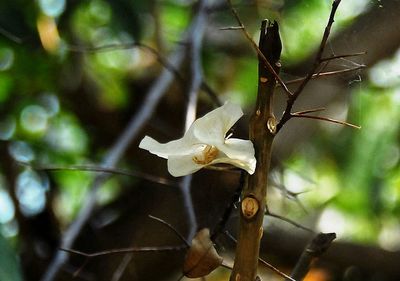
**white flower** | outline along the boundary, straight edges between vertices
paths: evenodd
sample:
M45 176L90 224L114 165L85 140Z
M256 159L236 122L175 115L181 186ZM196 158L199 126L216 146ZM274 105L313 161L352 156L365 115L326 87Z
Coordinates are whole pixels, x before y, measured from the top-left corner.
M140 143L139 147L168 160L168 170L170 174L176 177L191 174L206 166L222 163L227 163L246 170L249 174L253 174L256 166L256 160L254 156L254 149L252 141L233 138L225 138L226 134L229 130L243 114L240 106L227 102L222 106L210 112L201 118L194 121L188 130L181 139L176 140L163 144L160 143L150 137L145 136Z

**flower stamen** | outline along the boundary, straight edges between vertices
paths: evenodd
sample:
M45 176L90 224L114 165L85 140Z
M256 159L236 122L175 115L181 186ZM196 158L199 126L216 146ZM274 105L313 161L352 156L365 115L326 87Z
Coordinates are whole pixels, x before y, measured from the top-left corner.
M200 153L194 156L193 157L192 159L194 163L201 165L206 165L213 161L217 156L219 151L216 147L211 145L207 145Z

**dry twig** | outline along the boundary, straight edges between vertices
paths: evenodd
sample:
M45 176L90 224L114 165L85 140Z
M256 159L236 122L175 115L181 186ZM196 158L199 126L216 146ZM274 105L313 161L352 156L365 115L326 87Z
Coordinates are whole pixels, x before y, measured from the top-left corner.
M332 26L334 22L334 17L341 0L333 0L332 6L328 22L326 26L316 57L314 63L309 72L306 76L301 82L301 83L293 94L288 98L286 107L284 113L281 118L277 126L277 131L278 133L285 123L293 116L291 112L293 106L299 95L301 94L305 87L315 74L316 70L320 67L322 60L322 56L326 46L327 41L329 37Z

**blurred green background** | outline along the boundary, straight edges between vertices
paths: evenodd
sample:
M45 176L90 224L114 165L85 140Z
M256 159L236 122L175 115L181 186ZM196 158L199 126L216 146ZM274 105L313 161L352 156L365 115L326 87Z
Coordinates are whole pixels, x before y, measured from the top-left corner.
M181 42L182 35L190 23L197 6L196 1L180 0L147 1L139 0L101 0L81 1L51 0L21 1L2 0L0 7L0 280L39 280L59 245L61 235L78 214L94 174L83 171L42 172L16 162L69 167L76 165L97 165L107 153L130 119L142 106L142 102L163 68L154 54L143 48L136 48L89 51L93 47L141 42L157 50L162 57L167 57ZM303 224L316 231L337 232L339 242L365 246L383 257L383 263L392 264L391 256L385 261L385 253L399 253L400 249L400 121L400 1L359 0L342 2L325 52L326 56L367 51L364 56L335 60L323 71L344 69L366 64L366 69L319 79L310 83L296 105L296 111L322 106L327 109L319 115L347 121L362 126L360 130L320 121L301 119L291 120L276 139L272 167L272 178L268 198L269 209ZM146 219L148 214L160 214L184 232L186 228L180 195L174 188L147 183L140 178L114 176L98 191L99 206L74 247L82 250L97 251L132 245L167 244L175 240ZM247 120L253 109L257 87L257 57L239 30L220 30L236 24L224 1L209 1L208 20L202 50L204 78L222 101L230 100L242 105L246 114L239 122L236 134L245 138L247 134ZM304 76L309 68L329 15L331 2L323 0L272 0L268 1L235 1L234 4L249 32L257 39L260 21L266 17L279 21L283 45L281 77L286 81ZM137 144L145 134L152 134L165 142L182 135L187 92L178 79L165 95L147 126L132 144L118 165L122 169L168 177L165 162L137 149ZM228 203L237 181L236 175L200 170L193 179L193 195L200 225L212 228ZM385 268L365 270L365 265L343 264L331 257L329 273L312 280L398 280L400 270L385 271ZM173 280L182 257L177 256L174 268L154 273L154 267L166 260L166 255L157 258L148 254L132 270L126 270L120 280ZM119 258L111 261L105 258L100 261L93 259L76 280L118 280L110 277L121 262ZM57 280L71 280L73 274L83 263L83 259L71 259ZM296 254L287 259L277 251L271 259L289 271ZM199 100L199 114L204 114L215 106L203 91ZM276 112L279 117L284 108L285 95L278 90ZM278 231L297 233L295 228L278 228L287 223L272 220ZM182 76L187 80L188 55L181 69ZM221 275L210 276L210 280L226 280L228 272ZM228 253L232 246L221 242ZM235 217L229 228L236 230Z

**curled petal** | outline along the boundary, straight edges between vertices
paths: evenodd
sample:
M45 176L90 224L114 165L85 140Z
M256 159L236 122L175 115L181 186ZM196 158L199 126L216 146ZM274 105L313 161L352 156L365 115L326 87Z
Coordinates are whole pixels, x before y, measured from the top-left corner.
M193 129L194 137L203 143L211 145L218 145L223 143L225 139L225 135L229 130L240 118L243 114L242 109L238 105L227 102L222 106L212 111L200 118L195 121L192 125Z
M188 138L183 138L176 140L163 144L158 142L151 137L145 136L139 144L139 148L147 150L153 154L163 158L167 159L171 156L186 155L192 153L198 149L196 144Z
M253 145L251 141L242 140L238 139L228 139L229 143L217 148L221 150L221 155L210 163L211 164L225 163L230 164L239 168L246 170L249 174L253 174L255 170L256 166L256 160L254 156L254 150Z

